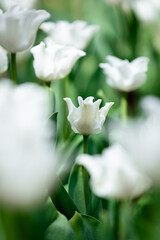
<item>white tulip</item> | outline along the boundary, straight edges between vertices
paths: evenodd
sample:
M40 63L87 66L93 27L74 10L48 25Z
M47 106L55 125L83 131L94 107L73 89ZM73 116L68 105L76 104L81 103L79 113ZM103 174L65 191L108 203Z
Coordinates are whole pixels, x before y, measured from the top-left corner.
M17 4L18 5L19 5L25 8L31 8L35 6L37 1L38 0L1 0L0 3L1 7L6 10L12 6Z
M48 101L47 97L48 97L47 91L38 85L30 83L23 84L16 87L8 80L0 80L0 143L0 191L0 200L1 204L7 204L16 207L27 207L33 204L36 204L43 200L46 196L47 188L51 187L55 169L55 154L51 143L52 131L52 125L48 120L47 105Z
M158 0L135 0L131 2L132 4L132 8L136 15L137 15L138 19L144 22L154 22L152 21L157 20L160 12L160 1Z
M65 77L71 72L72 68L75 63L80 57L85 56L85 52L81 51L71 47L68 47L56 44L51 41L48 41L47 45L43 42L36 46L31 49L31 53L33 54L34 60L33 67L34 65L35 72L37 77L42 80L47 81L52 81L61 79Z
M34 43L36 37L37 31L41 23L50 17L50 14L44 10L28 10L21 7L17 5L14 5L7 10L4 14L1 10L0 15L0 45L8 51L14 53L23 51L29 49Z
M0 45L0 74L5 72L8 68L8 60L7 53Z
M160 139L160 99L159 103L151 98L143 100L143 107L147 102L148 106L145 105L145 110L146 114L145 119L138 119L128 123L126 126L113 126L113 130L111 132L111 136L112 140L120 143L126 149L130 156L132 160L144 173L148 175L153 179L154 183L160 185L160 176L159 172L160 166L160 145L159 147Z
M160 11L160 1L158 0L105 0L108 4L113 5L117 5L121 6L122 9L127 12L130 10L133 10L139 20L143 22L147 22L149 23L154 21L158 19Z
M68 120L70 122L72 129L75 133L79 133L87 136L93 134L97 134L101 132L103 123L104 123L109 110L114 103L112 102L104 104L106 105L100 109L99 108L100 105L102 100L100 99L94 102L93 101L94 97L89 97L84 100L79 95L78 99L79 107L77 108L74 106L70 98L64 98L64 99L67 103L69 111Z
M59 21L55 23L51 22L47 22L42 24L40 28L46 33L49 35L49 36L55 43L63 45L71 46L82 50L86 48L91 39L94 34L99 28L97 25L88 25L87 22L78 20L71 23L70 23L66 21Z
M147 177L140 173L130 161L129 157L123 148L120 145L116 144L103 151L102 155L98 155L92 156L85 154L78 156L77 163L84 166L88 171L90 175L90 184L91 188L95 195L104 198L114 198L118 199L133 198L137 197L143 194L151 185L151 180Z
M135 90L141 86L146 80L146 73L148 69L148 65L149 59L146 57L141 57L137 58L131 62L127 60L122 60L116 57L112 56L107 56L106 60L107 58L108 63L101 63L100 66L103 70L105 72L103 73L107 75L107 83L112 87L125 92L129 92Z

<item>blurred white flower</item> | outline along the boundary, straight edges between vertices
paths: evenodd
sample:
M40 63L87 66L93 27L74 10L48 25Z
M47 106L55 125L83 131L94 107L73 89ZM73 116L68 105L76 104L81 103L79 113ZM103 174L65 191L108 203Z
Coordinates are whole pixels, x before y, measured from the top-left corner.
M47 22L42 24L40 28L41 29L46 33L49 35L49 36L55 43L63 45L71 46L81 50L85 49L96 31L99 29L99 26L95 25L88 25L88 22L78 20L71 23L70 23L66 21L59 21L55 23L51 22Z
M77 162L79 165L83 165L88 171L90 175L90 183L92 191L98 196L104 198L113 198L120 199L129 198L133 198L137 197L141 195L150 188L151 184L151 180L143 174L138 171L135 167L130 161L129 154L128 156L126 152L120 145L116 144L103 151L102 155L98 155L92 156L83 154L78 157Z
M0 74L5 72L8 68L8 60L7 53L0 45Z
M158 0L131 0L132 8L135 13L139 19L140 20L146 22L152 22L158 18L160 11L160 1Z
M33 54L34 60L33 64L35 71L37 77L42 80L47 81L52 81L64 78L65 77L71 72L72 68L75 63L80 57L85 56L85 52L82 51L74 48L60 45L56 44L51 41L48 41L46 45L44 42L42 42L36 46L31 49L31 53Z
M86 135L97 134L101 132L102 126L104 122L109 110L114 103L112 102L104 104L106 105L100 109L99 108L100 105L102 100L100 99L94 102L93 101L94 97L89 97L84 100L79 95L78 99L79 107L77 108L74 106L70 98L64 98L64 99L67 103L69 111L68 120L70 122L72 129L75 133L79 133L83 135Z
M17 4L25 8L31 8L35 7L37 0L0 0L0 6L4 9L6 10L12 6Z
M146 73L148 69L148 65L149 59L146 57L139 57L134 60L131 63L127 60L122 60L116 57L112 56L107 56L106 58L108 62L109 63L101 63L100 66L103 70L107 77L107 83L112 87L122 91L129 92L135 90L141 86L146 80Z
M160 145L159 147L160 139L160 104L158 104L158 100L156 101L152 97L147 99L143 100L143 105L147 114L144 119L138 119L130 122L125 126L113 126L111 133L111 138L112 140L120 143L126 149L132 160L143 172L152 178L155 183L160 185L160 176L159 172L160 166Z
M143 97L140 103L141 107L145 113L146 113L148 117L155 116L157 118L159 118L160 116L160 99L158 97L149 95L150 96Z
M53 180L55 168L55 152L54 152L51 140L52 134L52 126L48 119L47 106L48 96L46 90L35 84L29 83L23 84L16 87L8 80L1 80L0 85L0 143L0 201L2 204L6 204L17 207L27 207L33 204L36 204L43 200L46 195L47 187L50 188Z
M30 10L24 9L18 5L14 5L7 10L7 12L3 13L4 12L0 11L0 45L8 51L14 53L23 51L29 49L34 43L36 37L37 31L41 23L50 17L50 14L44 10Z

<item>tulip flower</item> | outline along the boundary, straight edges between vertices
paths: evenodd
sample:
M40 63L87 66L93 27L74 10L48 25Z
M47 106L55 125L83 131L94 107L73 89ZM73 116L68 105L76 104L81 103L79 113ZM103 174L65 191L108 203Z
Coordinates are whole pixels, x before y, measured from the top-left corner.
M23 51L29 49L34 43L36 37L37 31L41 23L46 20L50 17L50 14L44 10L30 10L24 9L17 5L13 5L15 6L11 6L4 14L1 10L0 15L0 45L4 48L9 52L14 53Z
M112 130L111 135L112 140L120 143L127 151L132 159L133 163L137 165L139 169L149 176L150 176L154 183L160 185L160 176L159 172L160 166L160 149L159 145L160 139L160 124L159 126L160 118L160 101L159 99L156 100L152 98L143 99L143 106L146 114L145 119L141 118L130 122L125 126L113 126ZM159 100L159 104L158 101Z
M158 0L135 0L131 2L133 11L134 11L137 17L140 21L147 22L152 22L158 19L159 14L160 10L160 1Z
M87 136L93 134L97 134L101 132L102 126L104 122L109 110L114 103L112 102L104 104L106 105L100 109L99 108L99 107L101 103L101 99L97 100L98 101L93 102L94 97L89 97L84 100L79 95L78 99L79 107L77 108L74 106L70 98L64 98L64 99L67 103L69 111L68 120L70 122L72 129L75 133L79 133L85 136Z
M6 10L10 7L17 4L18 5L19 5L25 8L31 8L35 6L37 1L38 0L1 0L0 3L3 8L4 9Z
M109 63L101 63L100 66L103 70L107 77L107 83L112 87L125 92L129 92L135 90L141 86L146 80L146 73L148 69L148 65L149 59L146 57L139 57L134 60L131 63L127 60L122 60L116 57L112 56L107 56L106 58L108 62Z
M52 183L55 169L55 153L53 149L51 140L52 136L52 125L48 118L48 112L46 111L48 104L48 95L45 89L35 84L29 83L22 84L16 87L8 80L0 80L0 116L1 114L0 123L0 174L1 178L0 185L0 200L1 204L10 205L13 207L27 207L33 204L37 204L46 197L47 187L50 188Z
M50 38L56 43L58 44L65 45L77 48L82 50L86 48L91 39L94 34L99 28L97 25L88 25L87 22L78 20L71 23L70 23L66 21L59 21L55 23L51 22L47 22L42 24L40 28L41 29L46 33L47 33Z
M134 198L139 196L146 192L151 186L151 182L150 178L146 176L139 171L135 167L131 162L129 156L125 150L120 146L120 145L116 144L103 151L102 155L98 155L92 156L85 154L79 156L77 160L77 164L84 166L88 171L90 175L90 184L91 188L95 195L99 196L99 197L108 199L109 198L117 199Z
M35 72L37 77L42 80L47 81L52 81L61 79L65 77L71 72L72 68L75 63L80 57L85 56L85 52L81 51L71 47L68 47L56 44L51 41L48 41L47 45L43 42L36 46L31 49L31 53L33 54L34 60L33 67L34 65Z
M0 73L4 73L8 68L8 59L6 51L0 46Z

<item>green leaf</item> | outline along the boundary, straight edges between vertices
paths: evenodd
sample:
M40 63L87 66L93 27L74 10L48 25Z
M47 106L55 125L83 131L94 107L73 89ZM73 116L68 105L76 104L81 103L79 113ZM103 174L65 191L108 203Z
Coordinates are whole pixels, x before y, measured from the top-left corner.
M75 240L99 240L96 237L98 227L100 224L100 222L96 219L90 216L86 215L82 215L77 212L76 212L72 219L71 218L70 223L74 232L75 236Z
M98 227L96 235L97 239L104 240L108 240L106 239L110 240L114 239L113 236L113 232L110 221L109 216L107 211L102 211L99 213L100 221L102 222Z
M46 230L51 223L57 218L58 214L56 209L50 199L48 199L45 203L38 207L36 207L32 209L27 209L23 211L18 211L8 208L1 208L1 212L0 231L0 239L3 240L3 231L4 231L5 238L4 239L11 240L33 240L37 239L40 240L44 240L44 235ZM2 230L1 228L2 225Z
M99 213L99 210L102 209L101 202L100 198L99 198L92 193L89 195L91 195L91 199L90 200L88 209L87 214L92 216L94 217L98 217Z
M53 112L55 113L51 114L50 118L53 122L54 126L53 124L54 133L53 131L53 136L52 136L54 141L56 142L57 140L57 118L58 112Z
M58 211L65 215L68 219L71 219L75 213L75 211L79 211L78 210L76 206L72 200L68 193L61 182L57 175L57 178L55 180L55 186L54 190L50 193L50 197L51 199Z
M50 198L49 197L43 208L44 213L42 211L43 220L45 224L46 229L56 218L57 218L58 214L56 207L55 207ZM43 214L45 213L45 215Z
M44 240L74 240L74 234L72 229L66 217L63 215L59 213L59 214L56 220L50 225L46 231L45 235Z
M86 213L86 208L85 201L84 190L83 175L83 171L82 166L79 166L75 164L72 169L69 181L69 193L71 197L75 203L77 207L81 213Z
M57 118L58 112L55 112L51 114L50 119L56 122L57 122Z
M62 157L60 161L61 161L59 170L58 171L59 176L60 176L63 183L63 184L67 184L70 174L72 168L75 162L75 160L77 156L81 150L82 140L82 136L74 134L72 135L71 135L65 143L61 144L58 145L58 151L62 153Z

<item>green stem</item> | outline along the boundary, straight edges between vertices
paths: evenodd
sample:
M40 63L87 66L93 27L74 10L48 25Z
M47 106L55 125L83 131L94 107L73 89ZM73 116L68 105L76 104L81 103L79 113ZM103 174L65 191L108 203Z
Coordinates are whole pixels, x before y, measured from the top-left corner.
M18 214L17 216L16 212L9 210L5 209L1 209L0 212L1 224L2 230L3 228L3 233L0 233L6 236L3 238L6 240L20 240L20 232L18 228L17 227L17 222Z
M89 177L88 173L84 167L83 168L83 173L84 189L84 194L85 198L86 210L87 211L89 204L89 186L88 181L89 183ZM88 154L88 136L83 136L83 146L84 154Z
M58 176L57 175L55 182L55 186L54 190L50 193L50 197L52 201L57 209L59 211L63 214L69 219L71 219L75 213L78 210L76 206L72 200L67 192Z
M45 84L47 88L51 88L51 82L45 82Z
M17 79L16 64L16 53L11 53L11 79L16 83L17 83Z
M50 114L52 114L56 112L55 107L56 109L56 101L54 92L52 88L51 82L47 82L45 83L46 87L46 88L48 92L48 98Z
M127 114L128 110L127 111L128 106L127 101L127 93L125 92L122 93L121 102L121 115L123 122L126 122L127 118Z
M63 104L62 102L63 106L62 105L63 113L63 139L66 140L67 140L69 134L68 125L69 127L68 122L66 119L67 119L67 109L65 101L63 99ZM62 90L63 98L67 97L67 80L69 79L65 78L62 80Z
M83 136L83 150L84 154L88 154L88 136Z
M112 237L113 235L113 240L119 240L120 238L120 201L116 201L114 205L113 221L113 233Z

